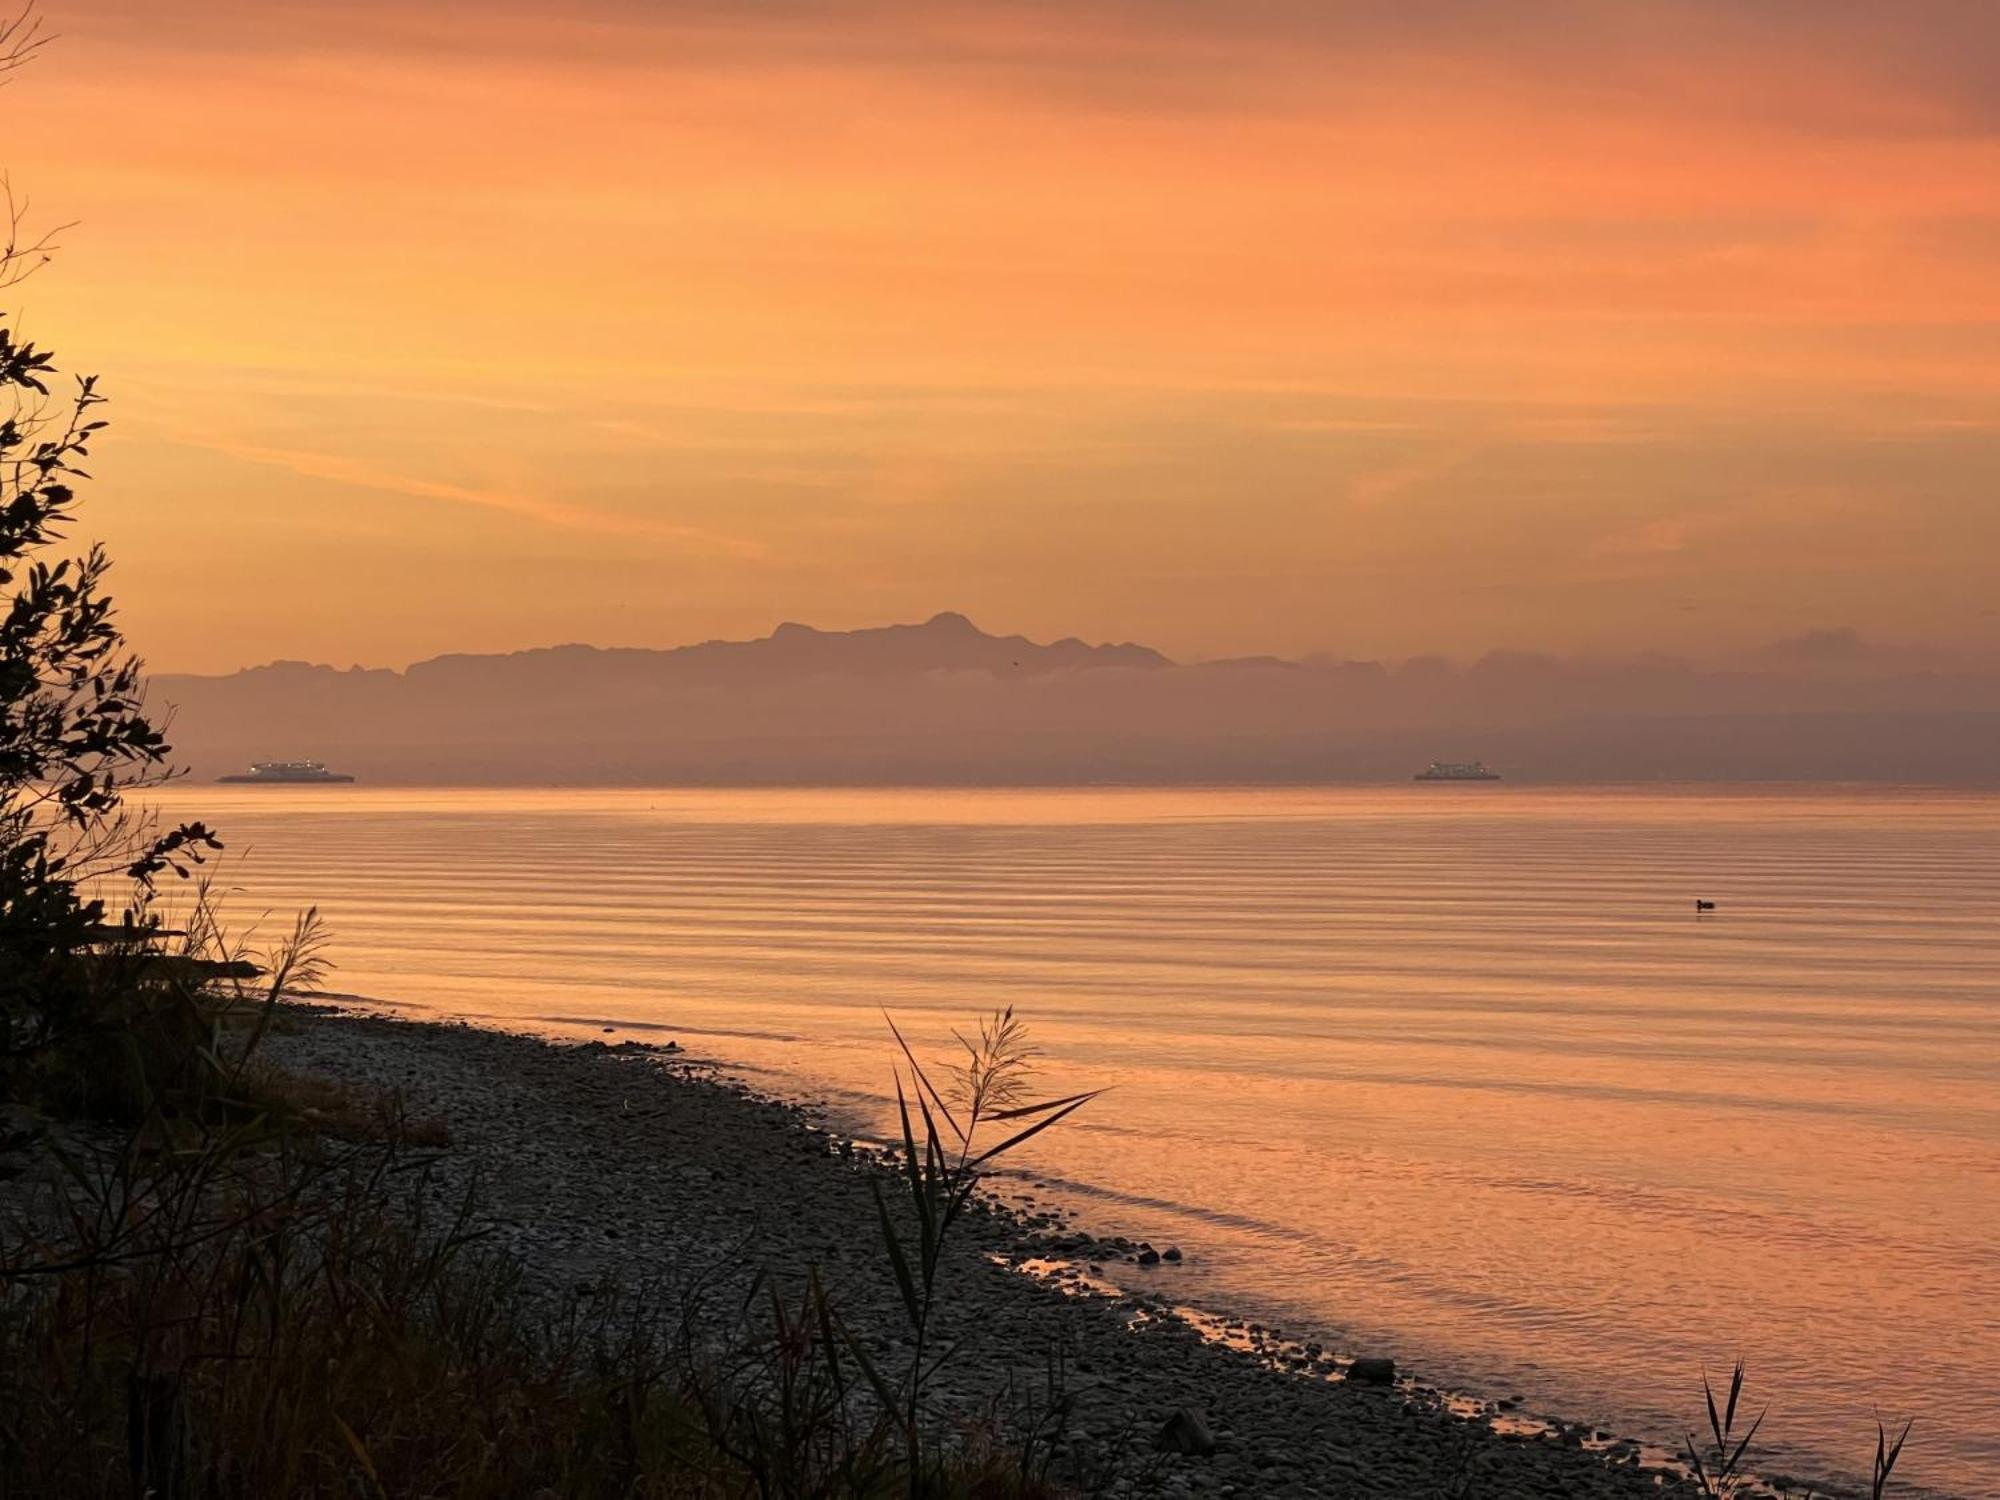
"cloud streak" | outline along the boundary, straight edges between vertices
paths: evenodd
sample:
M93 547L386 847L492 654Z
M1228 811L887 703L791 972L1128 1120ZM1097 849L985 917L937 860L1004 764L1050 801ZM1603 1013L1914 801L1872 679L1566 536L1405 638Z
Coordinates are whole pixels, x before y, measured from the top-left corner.
M619 513L502 489L455 484L395 472L352 457L220 439L180 439L180 443L244 462L281 468L305 478L462 507L499 512L553 529L670 542L706 553L741 559L764 557L765 549L755 541L647 516Z
M191 0L165 18L151 0L78 0L65 22L102 35L140 37L150 49L264 56L402 56L656 70L783 69L872 72L1059 100L1073 107L1181 111L1207 104L1260 110L1326 99L1384 68L1420 67L1600 100L1619 93L1788 121L1795 127L1839 135L1861 128L1989 133L2000 121L2000 8L1971 0L1549 0L1527 7L1483 0L1093 0L758 0L577 0L555 11L535 0L325 0L274 7L256 0Z

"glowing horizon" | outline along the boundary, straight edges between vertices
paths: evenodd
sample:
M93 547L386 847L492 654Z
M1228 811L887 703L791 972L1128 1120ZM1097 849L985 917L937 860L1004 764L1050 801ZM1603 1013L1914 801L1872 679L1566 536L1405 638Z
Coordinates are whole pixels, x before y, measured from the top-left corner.
M2000 545L2000 14L1961 5L1600 0L1507 19L1467 0L1398 7L1194 4L739 6L594 0L549 18L524 5L192 2L165 20L135 0L46 0L57 42L0 95L17 142L6 165L44 224L77 219L57 262L15 294L28 332L115 397L85 527L112 546L128 631L159 671L218 670L277 657L377 664L570 640L652 646L763 633L785 618L837 629L962 610L992 630L1145 642L1183 660L1259 651L1388 657L1490 650L1726 652L1823 628L1983 654L2000 648L1990 560Z

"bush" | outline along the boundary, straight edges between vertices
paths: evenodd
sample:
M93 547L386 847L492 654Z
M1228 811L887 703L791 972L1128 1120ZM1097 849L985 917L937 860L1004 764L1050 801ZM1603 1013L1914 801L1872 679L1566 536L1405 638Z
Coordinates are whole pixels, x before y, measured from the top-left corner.
M144 704L140 662L125 646L105 584L111 563L100 545L53 557L74 524L92 443L105 426L95 376L80 377L66 400L53 397L54 355L27 340L0 314L0 390L8 408L0 418L0 1104L27 1088L29 1075L66 1070L57 1055L83 1038L121 1037L122 1069L164 1067L171 1073L196 1064L194 1015L145 952L155 928L146 906L154 878L170 870L184 877L218 841L199 822L161 832L127 810L127 793L167 778L168 743ZM9 191L6 241L0 248L0 288L13 285L47 259L47 240L28 240ZM27 60L42 41L33 16L0 23L0 74ZM107 932L107 895L119 896L119 925ZM141 1095L184 1080L142 1079Z

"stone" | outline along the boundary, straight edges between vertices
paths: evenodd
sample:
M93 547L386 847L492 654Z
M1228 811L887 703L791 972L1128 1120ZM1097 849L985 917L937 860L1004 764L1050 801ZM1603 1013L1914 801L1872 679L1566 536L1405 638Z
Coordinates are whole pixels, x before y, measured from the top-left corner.
M1149 1266L1160 1263L1162 1256L1149 1246L1140 1251L1137 1257L1138 1264Z
M1393 1385L1395 1378L1395 1362L1391 1357L1358 1357L1350 1363L1345 1378L1351 1383L1384 1386Z
M1212 1456L1217 1448L1215 1438L1204 1416L1194 1408L1180 1407L1171 1414L1154 1438L1154 1448L1159 1451L1204 1457Z
M1169 1262L1180 1262L1183 1254L1177 1246L1171 1246L1162 1253L1162 1259Z

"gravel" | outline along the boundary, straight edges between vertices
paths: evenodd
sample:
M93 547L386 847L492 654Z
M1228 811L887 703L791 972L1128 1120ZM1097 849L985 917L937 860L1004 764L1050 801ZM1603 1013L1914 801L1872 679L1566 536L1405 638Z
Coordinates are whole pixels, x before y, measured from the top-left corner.
M634 1043L569 1045L490 1030L295 1006L266 1044L268 1060L283 1068L377 1089L400 1090L412 1119L441 1121L450 1132L430 1181L446 1207L477 1177L481 1218L522 1260L531 1292L552 1297L584 1295L611 1282L705 1280L723 1302L761 1271L793 1286L816 1267L848 1323L886 1352L902 1347L901 1305L881 1246L870 1182L889 1169L880 1156L823 1128L803 1109L753 1092L687 1053ZM1081 1276L1025 1275L1019 1264L1080 1248L1075 1232L1028 1223L990 1202L967 1219L947 1258L945 1339L965 1338L941 1382L945 1403L971 1411L1043 1388L1058 1357L1073 1404L1065 1459L1073 1468L1112 1467L1117 1494L1370 1497L1612 1497L1692 1494L1683 1480L1640 1464L1637 1446L1565 1443L1562 1430L1495 1430L1489 1410L1467 1417L1447 1408L1444 1395L1406 1380L1383 1386L1348 1382L1335 1355L1263 1339L1261 1355L1203 1335L1158 1294L1113 1296L1089 1289ZM1155 1449L1155 1436L1182 1410L1196 1417L1214 1445L1186 1441Z

